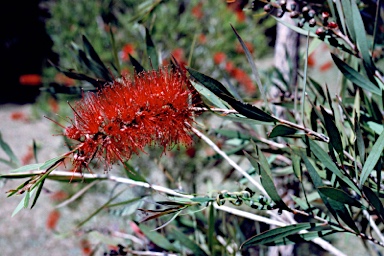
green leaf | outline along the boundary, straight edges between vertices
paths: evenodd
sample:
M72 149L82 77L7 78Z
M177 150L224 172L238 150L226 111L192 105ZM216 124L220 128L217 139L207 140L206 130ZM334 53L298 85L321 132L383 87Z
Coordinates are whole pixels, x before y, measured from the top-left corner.
M124 164L124 169L127 176L129 178L136 181L145 182L147 183L146 179L137 172L128 162L127 160Z
M64 74L66 76L73 79L78 80L83 80L88 82L97 88L101 88L107 81L103 79L99 79L95 78L89 76L72 70L68 70L61 68L57 66L52 63L49 63L53 66L60 72Z
M333 216L334 216L337 221L337 213L330 204L328 199L326 196L319 192L318 188L323 186L323 183L321 178L314 166L311 163L308 158L303 152L299 151L298 151L304 163L311 178L312 182L314 185L325 205Z
M26 208L28 207L29 201L30 196L32 196L34 192L34 190L30 190L32 191L26 191L26 192L23 198L20 202L15 209L12 214L12 217L16 215L21 209Z
M222 109L228 109L228 108L221 99L205 87L193 81L191 81L191 82L193 86L199 94L209 101L210 105L212 104L215 107Z
M271 16L279 22L283 24L283 25L300 34L303 35L307 36L308 34L308 30L306 30L307 28L305 23L305 25L306 29L304 29L300 28L295 25L291 24L287 22L282 19L278 18L274 16ZM317 37L316 33L313 32L315 31L309 31L309 36L313 37ZM313 29L308 27L308 29L314 30Z
M129 58L131 63L133 66L136 73L140 73L144 71L145 71L144 67L141 65L139 61L134 58L134 57L129 54Z
M383 153L384 147L384 130L376 141L371 150L371 151L368 156L363 167L360 178L360 184L363 185L370 174L373 170L379 159Z
M247 46L235 29L235 28L231 25L232 28L241 45L243 49L249 64L250 64L252 71L253 74L255 78L260 92L262 97L263 98L267 106L267 99L260 77L255 63L253 59L252 55L249 50Z
M10 159L11 162L18 165L19 163L18 159L17 158L8 144L3 140L1 132L0 133L0 146Z
M37 155L38 147L36 143L35 139L33 139L33 154L35 162L37 163L39 162L38 159Z
M151 37L148 29L146 27L145 29L145 33L146 31L145 37L147 49L147 53L150 59L151 65L153 69L157 69L159 65L158 61L158 57L156 49Z
M328 199L328 203L330 206L336 213L344 222L346 224L358 234L360 233L354 221L351 216L351 214L343 203L340 203L340 202L327 197ZM322 196L323 200L325 195ZM321 191L320 194L321 196Z
M335 123L334 122L334 117L333 117L326 112L322 106L320 106L324 119L325 123L325 127L329 136L330 142L333 147L340 156L343 157L343 147L341 137L337 127Z
M206 203L212 201L212 198L206 197L196 197L189 199L193 202L202 203L200 204Z
M329 235L335 233L339 232L338 231L332 230L322 230L318 231L312 231L301 234L295 234L291 235L278 239L271 243L265 244L263 245L270 246L289 245L293 244L297 244L311 241L311 240Z
M24 204L24 208L28 208L30 198L31 194L30 196L30 191L28 190L27 189L25 193Z
M276 188L274 184L270 168L267 160L259 148L257 148L257 153L258 157L257 159L253 157L246 152L244 151L245 156L246 156L251 163L253 167L257 170L261 177L261 183L271 200L274 201L279 208L282 209L290 211L288 207L283 201L278 193Z
M117 51L115 39L114 34L112 28L112 26L109 26L109 32L112 48L113 57L115 65L119 74L121 74L121 69L120 62L118 56L118 51Z
M212 203L211 203L209 208L209 212L208 231L208 236L207 234L209 253L210 251L211 255L214 255L214 251L215 233L214 235L215 229L215 211L216 211Z
M90 57L92 61L88 61L88 58L83 58L85 62L85 63L95 74L99 75L103 78L108 81L113 81L113 78L110 72L104 64L87 38L83 35L82 37L84 46L85 53Z
M228 102L231 106L241 114L247 117L257 121L265 122L269 123L273 123L277 122L277 119L276 119L270 115L258 108L252 105L238 101L234 99L229 97L225 97L224 100Z
M302 179L302 174L300 162L300 157L295 154L292 153L291 155L292 161L292 165L293 171L295 175L301 183Z
M216 95L220 98L225 101L241 114L247 117L258 121L267 122L276 122L277 120L273 117L260 109L252 105L241 102L232 97L229 92L220 82L193 69L187 67L187 69L192 76Z
M31 209L34 207L37 202L37 200L39 197L41 193L42 189L44 185L45 179L44 179L39 182L39 186L37 188L36 194L33 200L31 207Z
M26 172L37 170L39 170L42 165L44 165L44 163L37 163L39 164L34 164L26 165L16 169L10 171L11 173Z
M340 16L340 22L342 23L342 27L345 33L347 32L345 29L347 25L347 27L350 37L354 43L355 41L356 43L356 37L355 26L354 24L352 10L351 5L351 1L349 0L341 0L340 4L340 0L337 0L336 3L337 9Z
M148 239L158 246L170 252L179 252L179 250L167 239L166 239L164 235L152 230L152 229L145 225L141 223L139 226L140 229L145 235Z
M342 190L331 187L325 186L321 187L318 187L319 192L320 192L324 195L332 199L341 203L360 208L365 209L365 207L356 199L352 197Z
M267 244L272 243L293 234L300 232L300 231L310 229L315 227L320 224L310 223L298 223L300 224L295 224L277 228L270 230L264 232L258 235L252 237L245 241L240 247L241 250L248 247L258 245L263 245Z
M334 62L338 68L344 75L346 78L358 86L374 94L378 95L382 95L382 92L379 87L378 87L374 84L368 79L363 76L354 69L347 64L336 56L337 55L331 54Z
M354 190L357 194L361 195L361 193L359 189L356 185L348 176L344 175L332 160L329 156L318 144L311 140L309 140L309 144L311 152L315 155L318 160L327 168L339 178L345 182L346 184L350 186L350 188Z
M23 198L14 210L12 214L12 217L16 215L21 209L26 208L24 207L25 205L26 196L25 194Z
M218 81L202 73L201 73L194 69L188 67L187 69L190 74L200 83L203 85L220 98L221 98L221 95L225 95L232 96L230 92L225 88L223 84L222 84Z
M383 125L372 121L368 121L367 124L369 128L373 130L376 134L380 135L383 131L384 130L384 126Z
M170 233L174 235L174 238L178 241L183 245L188 248L192 251L192 255L201 256L207 256L208 254L197 244L187 236L183 233L178 230L174 227L173 227L170 232Z
M367 197L369 204L373 206L377 214L381 217L382 221L384 221L384 208L382 203L379 197L368 187L364 185L362 189L363 189L364 195Z
M371 57L369 50L368 41L365 28L360 12L356 3L354 0L351 1L352 15L353 21L356 34L356 42L364 61L364 65L366 68L367 74L373 77L373 73L374 73L376 69Z
M365 162L365 145L361 129L359 120L357 115L355 115L354 126L356 137L356 142L357 148L360 158L361 163L364 164Z
M301 156L307 168L309 174L319 194L325 205L333 216L334 216L337 221L339 216L340 220L341 219L351 228L357 233L359 233L358 229L356 225L351 217L349 212L348 210L343 203L340 203L340 202L328 197L319 190L319 188L323 187L323 183L315 168L313 166L308 159L307 156L302 153L301 152Z
M278 124L280 125L276 125L269 134L268 137L270 138L274 138L280 136L285 137L283 136L291 135L295 134L297 130L293 128L284 125Z
M45 170L52 167L53 166L57 164L63 160L66 156L62 155L57 157L56 157L49 160L48 160L42 164L39 168L39 170Z

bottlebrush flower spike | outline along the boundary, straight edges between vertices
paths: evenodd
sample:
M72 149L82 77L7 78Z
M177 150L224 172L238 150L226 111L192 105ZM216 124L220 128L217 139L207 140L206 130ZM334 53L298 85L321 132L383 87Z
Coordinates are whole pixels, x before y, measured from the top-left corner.
M126 77L116 80L96 93L87 93L73 108L75 115L71 121L72 125L66 128L64 135L79 142L74 153L74 165L79 170L87 168L91 160L95 158L104 161L107 171L114 162L128 160L132 154L139 154L147 146L157 145L166 150L177 144L191 145L192 141L190 128L193 121L194 112L191 108L190 103L194 93L188 88L188 81L185 75L173 70L160 69L138 73L133 79Z

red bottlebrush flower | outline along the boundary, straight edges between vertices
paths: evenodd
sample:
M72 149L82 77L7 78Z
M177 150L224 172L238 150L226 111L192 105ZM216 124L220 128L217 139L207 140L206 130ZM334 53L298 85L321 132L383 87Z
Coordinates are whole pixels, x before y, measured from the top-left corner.
M32 86L36 86L41 85L42 81L42 79L41 75L37 74L24 74L19 77L19 83L22 85Z
M161 69L157 71L150 71L139 73L132 79L125 77L116 80L102 89L97 93L89 93L74 106L75 117L72 121L72 125L66 128L65 133L67 137L78 141L74 155L74 162L76 169L88 168L88 164L92 159L97 158L104 161L106 169L109 169L110 165L118 161L124 161L130 158L132 154L137 154L144 150L145 146L157 145L166 150L177 144L191 145L192 141L190 126L193 121L193 111L190 107L190 103L193 93L189 88L185 75L172 70Z
M51 230L53 230L55 229L60 218L60 212L58 210L54 210L49 213L46 223L46 227Z
M202 34L199 34L198 38L198 42L203 45L204 44L208 43L207 42L207 39L205 34L201 33Z
M204 14L202 9L203 5L203 4L204 3L200 2L192 8L191 12L192 14L196 19L201 20L203 18Z
M325 72L332 68L333 66L333 61L329 60L331 61L328 61L323 64L319 67L319 69L321 72Z
M239 84L243 85L246 92L251 94L255 93L256 89L251 79L246 72L239 68L234 68L230 73L231 76L239 82Z
M226 54L223 52L216 52L213 56L213 60L216 65L218 65L222 63L226 60Z

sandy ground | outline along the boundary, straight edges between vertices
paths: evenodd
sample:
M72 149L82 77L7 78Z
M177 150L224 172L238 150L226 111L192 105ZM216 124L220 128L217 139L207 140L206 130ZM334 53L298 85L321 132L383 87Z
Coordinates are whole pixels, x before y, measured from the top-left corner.
M0 216L0 246L1 250L0 255L81 255L80 246L73 246L80 243L76 237L62 239L46 226L48 215L54 208L50 194L45 191L41 195L37 204L32 210L28 209L23 209L16 216L10 217L23 196L15 196L7 198L6 193L9 189L14 189L25 180L9 180L4 183L2 179L2 186L0 190L0 203L1 207ZM25 162L34 163L34 159L28 159L30 155L33 139L40 147L38 157L41 162L57 156L58 152L63 152L64 149L62 139L58 136L51 136L54 132L52 122L44 118L34 120L30 120L31 112L31 105L18 106L14 105L0 105L0 130L4 139L13 150L17 157ZM45 185L52 193L59 189L58 183L48 181ZM7 173L10 168L4 164L0 164L0 173ZM2 150L0 150L0 158L9 159ZM65 215L68 211L62 211L60 215ZM59 222L65 222L65 217ZM60 223L60 225L65 225L65 223Z

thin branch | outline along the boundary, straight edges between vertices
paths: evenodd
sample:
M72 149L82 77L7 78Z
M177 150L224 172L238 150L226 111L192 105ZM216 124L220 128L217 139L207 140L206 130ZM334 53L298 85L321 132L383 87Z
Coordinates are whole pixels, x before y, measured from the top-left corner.
M163 255L172 256L178 256L178 254L168 253L161 252L147 251L141 251L126 249L126 252L131 254L134 255L140 255L157 256L165 256Z
M287 224L286 223L274 220L264 217L247 212L230 207L226 206L220 206L215 203L213 204L215 208L216 209L221 210L229 213L235 215L250 219L256 221L262 222L271 225L279 226L280 227L287 226ZM335 255L340 256L346 256L346 254L345 254L336 248L326 241L321 238L316 238L311 241L320 246L324 249ZM304 233L306 232L301 232Z
M363 210L363 212L364 216L368 219L371 226L373 230L374 230L378 237L381 241L383 244L384 242L384 237L375 222L370 215L367 210Z
M211 140L206 136L198 130L195 128L190 126L190 127L195 134L203 140L214 150L220 155L236 170L242 175L246 178L263 194L267 196L268 196L267 192L265 190L259 182L258 182L252 177L243 169L237 164L223 151Z
M276 119L278 123L283 124L292 128L306 132L307 135L312 136L313 136L319 140L324 142L329 143L329 137L321 133L316 132L312 130L301 125L296 124L280 118L273 116L272 117ZM223 114L231 114L229 113L236 114L240 114L238 111L231 109L209 108L211 109L205 108L200 107L198 108L192 108L196 111L208 111L210 110L216 112L223 112Z
M265 223L270 225L274 225L280 227L286 226L287 225L286 223L275 220L265 217L257 215L256 214L240 210L230 207L224 205L220 206L215 202L214 201L213 205L215 209L227 212L231 214L235 215L249 219L260 222Z

